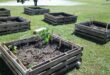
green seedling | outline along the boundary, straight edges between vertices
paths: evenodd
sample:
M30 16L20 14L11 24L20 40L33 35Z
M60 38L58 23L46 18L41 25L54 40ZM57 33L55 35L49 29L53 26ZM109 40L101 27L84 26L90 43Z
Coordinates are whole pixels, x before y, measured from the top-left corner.
M34 65L35 64L31 63L28 65L28 68L32 68Z
M11 51L15 54L17 53L17 46L10 45L8 46Z

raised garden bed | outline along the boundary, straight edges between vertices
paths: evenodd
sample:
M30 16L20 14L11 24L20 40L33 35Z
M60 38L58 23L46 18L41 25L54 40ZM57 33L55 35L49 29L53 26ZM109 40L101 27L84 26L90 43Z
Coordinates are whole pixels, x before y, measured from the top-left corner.
M24 8L24 13L30 15L36 15L40 14L49 13L49 9L42 8L38 7L28 7Z
M85 22L77 24L76 25L75 32L76 34L80 34L88 37L93 39L102 43L105 43L109 41L110 39L110 24L105 23L96 21L87 21L89 22Z
M21 18L23 17L0 17L0 35L4 35L5 34L17 32L29 30L30 28L30 21L26 21L28 20Z
M36 36L21 40L11 42L2 44L0 45L1 55L4 61L8 63L7 64L13 72L16 75L58 75L62 73L68 71L66 70L73 69L81 60L82 52L83 48L79 46L64 40L54 35L53 35L50 41L46 44L44 44L44 40ZM9 47L11 46L16 47L16 52L17 53L13 52L12 48Z
M44 17L44 21L45 21L52 24L56 25L57 24L62 24L71 23L75 23L77 20L77 16L68 14L63 12L59 12L61 13L46 13Z
M0 17L6 16L10 16L10 10L4 8L0 8Z

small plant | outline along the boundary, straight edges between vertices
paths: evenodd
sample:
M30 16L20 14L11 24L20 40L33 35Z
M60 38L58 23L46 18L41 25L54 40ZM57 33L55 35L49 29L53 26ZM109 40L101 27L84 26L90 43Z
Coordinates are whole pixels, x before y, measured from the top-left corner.
M11 51L15 54L17 53L17 46L10 45L8 46Z
M34 64L32 63L28 65L28 68L30 68L34 66Z
M52 37L48 30L48 29L44 30L43 29L40 33L39 31L39 35L44 41L46 45L50 40Z

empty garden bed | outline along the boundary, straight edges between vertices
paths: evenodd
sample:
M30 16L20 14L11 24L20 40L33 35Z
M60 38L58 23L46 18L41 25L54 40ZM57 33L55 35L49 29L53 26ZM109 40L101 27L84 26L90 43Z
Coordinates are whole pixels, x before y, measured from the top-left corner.
M28 20L21 18L23 17L1 17L0 20L0 35L4 35L5 34L17 32L21 31L25 31L30 29L30 21L26 21Z
M76 34L80 34L95 40L101 42L101 43L105 43L109 41L110 39L110 24L105 23L96 21L88 21L90 22L85 22L77 24L76 25L75 32Z
M0 8L0 17L6 16L10 16L10 10L4 8Z
M68 14L63 12L59 12L61 13L46 13L44 17L44 21L46 21L47 22L55 25L60 24L73 23L75 23L77 20L77 16Z
M24 9L24 13L30 15L35 15L40 14L49 13L49 9L37 7L27 7L25 8Z
M73 69L78 63L76 62L81 62L81 60L82 52L83 48L75 44L71 43L67 41L62 40L61 38L57 37L54 35L49 42L45 44L43 39L40 38L36 36L37 37L32 37L25 39L11 42L2 44L0 45L1 53L3 60L8 63L7 64L13 72L16 75L48 75L58 75L62 73L67 71L69 69ZM12 50L16 48L16 51Z

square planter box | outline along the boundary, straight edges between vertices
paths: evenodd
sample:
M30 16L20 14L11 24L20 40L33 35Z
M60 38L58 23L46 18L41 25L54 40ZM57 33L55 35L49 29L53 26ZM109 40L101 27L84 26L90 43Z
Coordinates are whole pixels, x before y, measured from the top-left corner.
M27 21L27 20L20 17L0 17L0 35L4 35L5 34L17 32L29 30L30 28L30 21Z
M88 37L100 42L105 43L109 41L110 39L110 24L105 23L96 21L88 21L90 22L85 22L77 24L76 23L75 32L76 34L80 34Z
M16 41L5 43L0 45L1 55L1 56L3 59L7 64L13 72L16 75L58 75L62 73L68 71L66 70L72 69L76 66L78 61L81 61L81 59L83 47L81 47L79 46L64 40L54 35L53 35L51 39L48 44L44 44L44 40L36 36L31 37L26 39ZM16 47L16 53L13 53L12 48L11 50L10 45L14 47L15 45Z
M59 12L61 13L46 13L44 17L44 21L45 21L52 24L56 25L57 24L62 24L71 23L75 23L77 20L77 16L68 14L63 12Z
M42 8L38 7L28 7L24 8L24 13L30 15L34 15L47 13L49 12L49 9Z
M6 16L10 16L10 10L4 8L0 8L0 17Z

